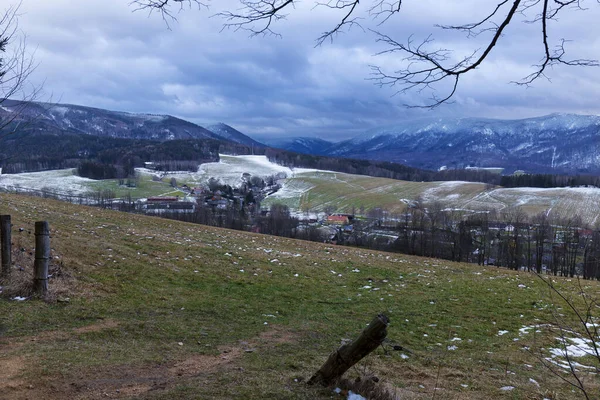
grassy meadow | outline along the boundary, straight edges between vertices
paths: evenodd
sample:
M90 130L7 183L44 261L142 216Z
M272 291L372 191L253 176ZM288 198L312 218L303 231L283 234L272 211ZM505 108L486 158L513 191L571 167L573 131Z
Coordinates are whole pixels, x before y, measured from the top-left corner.
M0 213L13 215L13 242L17 251L12 278L20 281L30 271L33 222L44 219L50 222L54 276L49 280L53 302L10 300L8 284L0 301L0 399L93 399L116 398L166 399L320 399L343 398L328 388L306 386L306 381L344 340L355 338L374 316L383 312L390 318L388 341L347 373L349 379L379 377L378 385L388 389L400 399L576 399L582 396L541 364L559 344L547 325L563 318L567 326L577 326L573 316L538 277L522 272L272 237L115 212L28 197L1 194ZM555 279L559 290L580 306L577 280ZM582 373L586 387L598 395L598 377ZM595 282L581 282L587 295L600 297L600 286ZM595 360L583 357L576 362L591 366ZM562 367L556 374L567 378L571 375Z

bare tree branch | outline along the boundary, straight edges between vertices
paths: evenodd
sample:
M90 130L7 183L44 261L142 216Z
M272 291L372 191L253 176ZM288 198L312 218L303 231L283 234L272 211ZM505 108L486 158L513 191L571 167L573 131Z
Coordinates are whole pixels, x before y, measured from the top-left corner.
M432 92L429 103L416 107L433 108L450 101L457 91L460 78L480 66L490 55L492 51L503 38L507 27L519 16L522 22L540 27L540 45L543 55L539 63L533 65L533 72L514 84L528 86L541 77L547 78L546 73L549 67L560 65L571 66L599 66L598 61L593 59L566 59L565 39L559 39L556 45L551 44L549 37L549 21L555 21L564 10L586 10L583 6L584 0L496 0L482 17L466 23L453 25L434 25L440 29L462 32L469 38L490 35L482 47L472 50L468 56L456 58L450 49L431 49L435 41L431 35L417 45L413 37L403 40L397 40L382 32L369 30L375 34L377 42L385 44L389 47L377 55L398 53L405 66L388 73L383 66L372 66L370 80L382 87L390 86L398 89L396 93L418 92ZM241 6L235 11L224 11L216 14L225 19L224 29L247 30L252 35L279 35L272 29L275 23L287 17L286 11L294 8L296 0L238 0ZM316 8L320 6L340 11L341 19L316 39L316 45L321 46L327 38L332 42L337 34L356 26L360 27L359 0L313 0ZM380 26L402 10L403 0L370 0L365 13ZM141 9L160 12L165 20L174 18L170 7L196 4L202 6L201 0L135 0L131 2ZM437 94L441 88L443 94Z
M350 28L353 26L361 27L358 22L358 18L352 16L360 0L330 0L326 3L317 3L317 6L324 6L330 8L343 10L348 9L347 13L343 17L341 21L332 29L323 33L317 40L317 46L320 46L327 39L333 40L334 36L346 27Z
M294 0L240 0L241 8L235 12L226 11L216 14L222 17L227 21L223 27L224 29L245 30L249 31L252 36L269 34L279 36L281 36L271 29L272 23L287 18L282 12L287 7L294 7Z
M41 97L43 85L33 85L29 80L37 65L32 54L26 51L26 36L18 34L18 13L21 3L7 7L0 18L0 106L7 112L0 112L0 140L9 139L11 135L24 132L39 118L40 114L31 111L32 102ZM18 154L22 144L18 141L11 145L9 152L0 157L0 165ZM5 142L2 146L6 146Z
M207 3L199 0L131 0L130 5L134 6L134 11L146 10L150 15L154 12L160 13L162 18L169 29L170 29L169 21L170 22L178 21L173 13L173 7L174 5L178 12L182 10L186 7L191 8L195 3L199 9L208 7Z
M543 59L534 66L533 72L515 84L528 86L541 77L547 78L544 71L555 65L580 66L599 66L598 60L588 59L565 59L565 39L561 39L556 47L551 50L548 38L548 21L553 20L560 11L568 7L582 11L581 0L514 0L508 9L509 0L499 1L491 12L478 21L461 25L444 25L439 27L446 30L454 30L466 33L468 37L474 37L486 32L492 35L486 47L480 52L476 50L472 54L457 61L452 60L450 49L430 50L433 40L431 35L416 47L411 36L406 43L400 43L379 32L375 32L378 37L377 41L388 45L388 49L377 54L401 53L407 66L391 73L385 72L380 66L372 66L372 75L370 79L380 86L391 86L401 88L395 93L405 93L409 91L421 92L427 89L433 93L428 103L417 107L434 108L449 101L456 92L460 77L480 66L489 56L491 52L501 39L506 28L517 14L525 15L529 11L538 7L542 8L535 18L523 21L532 24L539 24L542 36ZM437 85L447 82L446 94L442 96L436 95ZM502 20L497 23L494 18L503 14Z
M585 382L584 374L579 365L573 358L574 356L569 349L569 341L575 339L585 342L590 348L583 351L594 360L596 365L594 375L600 372L600 351L598 347L598 302L587 293L582 286L581 281L577 278L580 302L575 298L567 297L560 288L556 286L551 277L544 277L538 273L534 273L543 283L547 287L550 304L551 319L544 326L548 327L550 332L559 342L560 355L564 360L564 364L549 358L544 347L540 348L537 358L544 367L554 375L575 389L579 390L585 399L592 399L590 388ZM563 309L567 312L558 312Z
M453 81L451 89L447 95L439 97L434 93L429 103L423 106L415 106L425 108L434 108L446 102L455 94L460 77L466 73L476 68L485 60L500 38L504 30L508 26L519 7L522 0L515 0L501 24L497 27L491 40L480 56L475 58L475 52L459 61L449 65L443 65L450 57L450 51L446 49L432 50L425 49L427 45L433 42L431 35L417 47L413 46L411 38L404 44L392 40L389 36L376 32L379 41L392 46L380 54L395 52L403 53L408 56L404 59L409 62L407 67L390 74L385 73L378 67L374 67L372 80L381 86L401 86L400 93L404 93L408 90L416 89L420 92L426 89L432 89L432 85L448 80ZM481 24L477 23L476 27Z
M555 10L549 9L549 0L543 0L543 11L539 20L542 25L542 33L544 53L544 57L540 64L535 65L536 70L532 73L515 84L528 86L540 77L545 77L548 79L544 73L547 68L559 64L574 66L600 66L597 60L586 59L566 60L563 58L565 54L564 44L566 40L561 38L560 43L552 52L548 42L548 28L547 23L550 18L554 18L559 11L568 5L574 5L581 9L580 5L578 0L571 0L560 4ZM557 0L552 1L557 2Z
M28 53L26 47L26 36L18 36L18 19L21 2L6 8L0 18L0 106L11 99L11 112L0 118L0 140L22 128L26 123L17 123L25 112L30 103L39 97L42 87L31 85L29 80L37 65L34 61L33 54Z
M436 25L436 26L446 30L455 30L462 31L466 32L468 37L472 36L476 36L483 32L489 31L498 28L497 24L493 23L491 20L498 12L509 0L505 0L500 3L496 5L496 9L486 17L476 22L463 25L452 26L446 25ZM493 26L476 31L476 29L488 22L490 22Z
M373 4L369 9L369 13L373 18L377 19L382 18L378 25L382 25L384 23L395 14L400 12L402 5L402 0L397 0L393 2L388 2L384 0L376 0Z

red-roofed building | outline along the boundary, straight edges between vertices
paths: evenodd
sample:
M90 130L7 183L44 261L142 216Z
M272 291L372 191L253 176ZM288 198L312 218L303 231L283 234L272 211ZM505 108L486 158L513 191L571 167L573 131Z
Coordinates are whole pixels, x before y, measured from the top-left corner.
M342 215L331 215L327 217L327 222L331 224L341 225L345 225L350 223L348 216Z

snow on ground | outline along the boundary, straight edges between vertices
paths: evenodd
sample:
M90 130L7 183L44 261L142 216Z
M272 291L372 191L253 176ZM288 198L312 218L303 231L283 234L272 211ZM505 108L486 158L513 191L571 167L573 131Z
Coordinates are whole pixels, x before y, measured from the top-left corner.
M314 186L300 180L289 180L291 181L286 181L282 184L282 188L272 195L268 196L268 198L273 199L283 199L298 198L300 197L314 187Z
M220 162L216 163L208 163L202 164L196 174L192 174L197 182L206 182L210 177L218 178L222 183L234 186L239 186L242 182L242 174L248 173L254 176L263 177L280 174L281 177L287 177L292 175L291 169L272 163L264 156L234 156L220 155Z
M589 338L578 336L580 337L556 337L557 342L559 343L558 347L548 349L552 356L545 358L545 360L561 368L568 370L572 368L595 370L599 360L596 351L600 345L598 341L593 341ZM539 329L543 327L547 328L551 325L534 325L532 326L524 326L519 329L519 336L528 335L530 331L541 332ZM574 361L574 358L582 358L587 357L588 362L584 364ZM595 366L585 364L595 363Z
M56 170L16 174L6 174L0 175L0 187L10 190L14 190L16 188L38 190L45 188L51 191L56 191L62 193L71 192L74 194L81 194L89 191L89 182L98 182L88 178L80 177L74 174L74 169L64 169L60 170Z
M315 169L295 168L291 168L283 166L270 162L266 156L258 155L246 155L240 156L220 155L220 162L206 163L202 164L196 172L179 171L163 173L143 168L137 168L136 171L146 174L157 175L168 178L173 178L190 183L202 184L207 182L211 177L219 179L223 183L235 187L239 186L242 182L242 174L247 173L253 176L258 176L262 178L269 176L278 176L280 179L293 177L299 174L308 173L319 171Z
M211 177L219 179L223 183L235 187L242 183L242 174L247 173L253 176L265 177L279 174L280 178L291 177L298 173L302 173L317 170L301 169L292 169L270 162L266 156L260 156L250 155L240 156L220 155L220 162L207 163L201 164L197 172L190 172L182 171L178 172L158 173L156 171L139 168L136 170L142 173L155 175L159 174L164 177L173 177L179 180L190 182L194 182L198 184L206 183Z
M525 187L519 188L488 188L485 184L456 181L440 182L435 186L423 191L422 199L427 202L440 202L445 208L460 209L467 211L474 211L493 210L501 211L511 206L522 207L528 214L533 215L544 212L555 217L568 217L573 215L573 209L587 223L594 224L600 217L600 188L588 187L544 188Z
M600 343L593 343L592 340L584 338L565 338L563 339L557 338L561 343L561 347L557 348L551 348L549 352L555 356L572 358L577 357L583 357L588 356L597 357L595 349Z

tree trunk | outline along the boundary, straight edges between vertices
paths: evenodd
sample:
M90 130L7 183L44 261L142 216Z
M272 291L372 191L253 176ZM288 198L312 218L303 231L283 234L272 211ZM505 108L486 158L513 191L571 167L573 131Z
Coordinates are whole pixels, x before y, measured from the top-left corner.
M314 384L318 383L327 386L345 373L351 367L371 352L381 345L387 334L387 327L389 323L388 317L383 314L378 314L356 340L348 344L343 345L333 353L329 357L325 363L309 380L307 384Z

